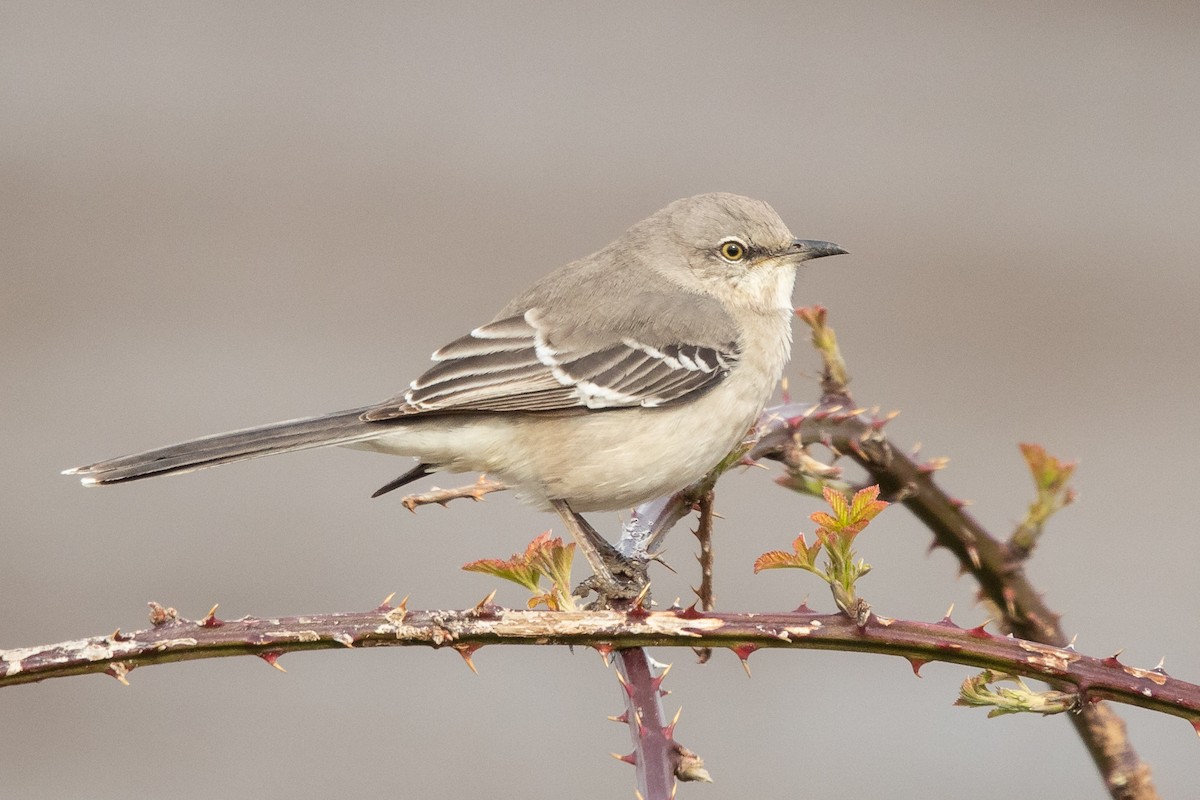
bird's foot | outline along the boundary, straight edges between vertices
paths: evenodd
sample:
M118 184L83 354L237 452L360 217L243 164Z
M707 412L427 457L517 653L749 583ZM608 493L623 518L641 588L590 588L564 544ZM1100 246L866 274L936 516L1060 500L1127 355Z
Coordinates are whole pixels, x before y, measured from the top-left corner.
M566 501L556 499L553 504L594 572L593 576L579 584L572 593L576 596L585 597L594 592L597 598L588 605L590 609L629 608L640 601L643 605L648 604L648 562L627 557L621 553L603 537L581 516L572 510Z

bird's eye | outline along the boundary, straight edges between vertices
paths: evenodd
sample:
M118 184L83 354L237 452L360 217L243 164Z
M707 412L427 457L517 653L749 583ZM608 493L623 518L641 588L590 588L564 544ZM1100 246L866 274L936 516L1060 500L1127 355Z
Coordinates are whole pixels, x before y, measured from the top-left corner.
M719 247L719 254L726 260L730 262L738 262L744 260L747 254L748 249L746 245L740 241L735 239L730 239L721 243Z

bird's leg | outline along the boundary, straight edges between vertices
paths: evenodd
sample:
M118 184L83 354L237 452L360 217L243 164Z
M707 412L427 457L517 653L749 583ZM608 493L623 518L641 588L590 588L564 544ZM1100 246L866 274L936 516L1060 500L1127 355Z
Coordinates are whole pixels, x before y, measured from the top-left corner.
M592 527L582 516L572 510L567 502L562 500L552 500L553 506L562 518L568 530L583 553L594 574L576 588L575 593L585 597L590 589L598 595L597 605L608 608L614 601L630 600L641 595L648 584L646 563L629 559L624 556Z

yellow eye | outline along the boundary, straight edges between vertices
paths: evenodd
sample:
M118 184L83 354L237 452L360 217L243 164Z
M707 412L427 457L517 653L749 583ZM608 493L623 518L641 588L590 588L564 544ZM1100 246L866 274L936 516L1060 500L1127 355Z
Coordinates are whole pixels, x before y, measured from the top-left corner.
M720 255L726 260L732 262L737 262L745 259L747 252L747 247L741 242L737 240L728 240L721 243L719 247Z

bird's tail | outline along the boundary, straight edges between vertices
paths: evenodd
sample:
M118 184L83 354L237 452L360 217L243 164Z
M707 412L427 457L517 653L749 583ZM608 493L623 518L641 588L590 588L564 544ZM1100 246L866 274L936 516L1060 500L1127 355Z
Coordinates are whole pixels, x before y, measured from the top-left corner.
M62 474L80 476L82 484L90 486L123 482L149 477L190 471L216 465L309 448L350 443L374 437L390 426L386 423L366 422L360 418L365 408L331 413L326 415L292 420L205 437L153 450L106 460L66 470Z

